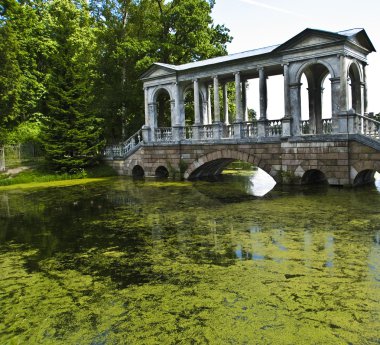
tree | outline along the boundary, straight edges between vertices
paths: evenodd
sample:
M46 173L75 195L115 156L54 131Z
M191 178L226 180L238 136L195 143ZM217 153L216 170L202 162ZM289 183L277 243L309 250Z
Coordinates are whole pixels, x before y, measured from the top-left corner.
M45 114L43 142L48 160L56 170L73 171L86 166L95 162L103 145L102 136L102 120L95 116L92 110L94 95L93 85L95 64L94 54L95 46L95 37L86 2L82 0L75 1L65 0L53 0L49 6L50 23L49 28L50 35L55 44L55 48L51 53L48 63L48 69L49 79L47 83L47 95L45 101Z
M152 63L157 62L180 64L226 54L226 44L232 40L224 26L214 25L211 16L213 3L205 0L142 0L138 1L118 0L92 0L91 4L92 12L101 28L99 38L99 67L98 74L100 78L97 82L99 108L107 124L107 140L112 141L119 141L123 136L121 129L126 126L124 137L131 134L142 126L144 117L144 105L142 85L138 78Z
M6 0L0 10L0 81L0 130L7 131L11 130L25 121L32 120L39 116L40 101L45 92L45 83L44 62L50 50L50 42L46 36L44 21L45 15L43 1L19 2L12 0Z

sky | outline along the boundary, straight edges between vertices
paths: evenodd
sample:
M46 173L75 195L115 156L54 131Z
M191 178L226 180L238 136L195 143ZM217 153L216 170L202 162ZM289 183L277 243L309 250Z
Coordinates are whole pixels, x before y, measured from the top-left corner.
M363 0L359 1L347 0L224 0L216 0L212 15L215 24L223 24L230 29L230 34L234 39L228 46L228 53L235 53L283 43L307 28L336 32L354 28L364 28L377 51L368 55L367 60L368 112L380 113L380 0ZM268 82L268 118L280 118L283 114L283 81L282 77L269 77ZM258 110L258 87L256 81L250 83L250 89L248 97L248 106Z

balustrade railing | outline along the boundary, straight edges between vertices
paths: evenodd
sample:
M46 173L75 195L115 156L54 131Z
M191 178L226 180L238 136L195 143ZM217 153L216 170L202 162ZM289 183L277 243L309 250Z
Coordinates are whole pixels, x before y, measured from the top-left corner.
M300 125L301 134L310 134L310 121L308 120L301 120Z
M242 134L244 138L248 138L257 137L258 135L258 131L257 122L253 122L251 123L244 123L243 126L242 130Z
M380 140L380 122L374 119L364 116L357 114L355 120L355 127L357 130L357 132L371 138L375 139Z
M106 147L103 152L103 154L106 158L123 157L127 156L133 149L139 147L142 141L142 130L140 130L134 134L128 139L120 144L116 145L112 145L106 146Z
M269 120L263 123L257 122L248 122L240 124L225 125L223 124L212 124L208 125L176 127L176 131L173 137L173 128L169 127L159 128L155 128L152 133L152 139L149 139L149 132L144 134L145 140L151 140L157 142L172 142L175 140L214 140L235 138L235 132L236 128L241 128L241 138L253 138L258 137L259 133L263 133L264 128L258 126L265 126L265 137L280 137L282 134L282 119L279 120ZM347 119L343 118L343 126L339 133L347 132L361 134L380 141L380 122L370 117L357 114L350 114ZM135 149L140 146L143 140L142 130L139 130L127 140L120 144L107 146L103 152L104 158L127 157ZM332 119L322 119L322 126L321 130L322 134L330 134L333 132ZM301 134L307 135L312 133L309 120L302 120L300 123Z
M199 126L199 136L201 140L204 140L211 139L214 137L213 132L213 125L202 125L204 126Z
M222 133L222 137L225 138L233 138L234 136L234 126L232 125L224 125L223 128Z
M310 125L310 120L301 120L300 125L301 134L305 135L310 134L315 134L315 131L313 131ZM331 118L329 119L322 119L321 123L322 125L322 133L325 134L331 134L332 132L332 120Z
M169 142L173 140L172 129L171 127L163 127L159 128L155 128L155 140L158 142Z
M282 120L269 120L266 126L266 136L271 137L281 136L282 134Z
M332 119L330 118L328 119L322 119L322 133L325 134L331 134L333 130L332 123Z

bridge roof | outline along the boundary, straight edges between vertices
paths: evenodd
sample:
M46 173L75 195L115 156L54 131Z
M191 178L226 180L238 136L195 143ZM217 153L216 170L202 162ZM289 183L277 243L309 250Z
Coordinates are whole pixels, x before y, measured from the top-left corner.
M280 54L292 48L297 48L297 43L312 36L316 36L325 38L335 43L340 42L344 43L348 41L365 49L368 53L376 51L364 29L360 28L356 28L337 32L332 32L316 29L307 28L287 41L281 44L255 49L233 54L213 58L199 61L192 62L180 65L167 64L158 62L153 64L141 77L142 80L160 76L167 74L175 73L200 68L231 62L237 62L248 58L264 56L267 54ZM304 43L303 47L312 47L322 43L320 42L312 42ZM161 74L156 72L161 70Z

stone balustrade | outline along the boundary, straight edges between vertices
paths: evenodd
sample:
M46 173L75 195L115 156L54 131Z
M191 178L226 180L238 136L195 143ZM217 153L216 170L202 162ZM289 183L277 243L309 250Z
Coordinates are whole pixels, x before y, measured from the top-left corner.
M103 153L104 157L113 159L115 157L126 157L142 144L157 143L178 143L182 141L188 143L210 142L215 144L221 141L229 140L238 141L240 140L245 142L251 140L255 141L267 138L286 138L292 136L289 131L291 120L285 118L276 120L261 120L250 122L240 122L229 125L220 122L209 125L200 125L167 127L151 129L145 126L126 141L118 145L111 145L106 147ZM315 134L311 128L311 124L309 120L302 120L300 123L300 136L311 135L330 135L346 133L351 134L359 134L372 139L380 140L380 122L370 117L350 112L341 115L336 119L321 119L321 134ZM337 124L334 132L334 123Z

